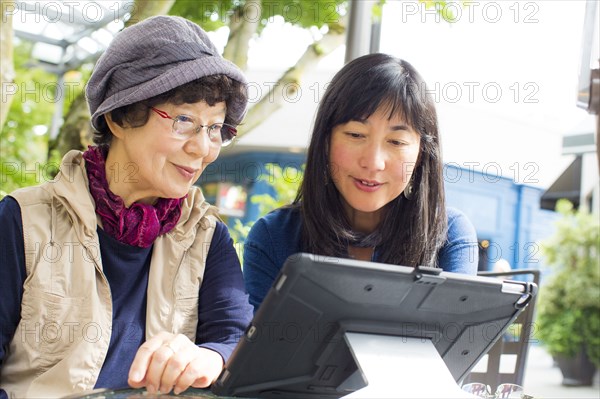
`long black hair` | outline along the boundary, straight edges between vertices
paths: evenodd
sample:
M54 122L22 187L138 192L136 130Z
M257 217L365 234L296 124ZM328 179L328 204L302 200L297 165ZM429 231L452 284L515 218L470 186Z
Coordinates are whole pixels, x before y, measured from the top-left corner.
M293 205L301 210L303 217L302 247L304 251L329 256L345 256L349 244L359 246L377 246L380 262L410 266L422 265L437 266L437 254L447 237L447 221L443 181L443 169L437 119L434 103L427 90L424 80L408 62L385 54L370 54L351 61L338 72L330 83L319 106L308 151L304 178ZM331 134L334 127L352 120L365 120L381 107L388 111L390 116L399 115L420 135L420 150L410 183L414 188L409 200L402 194L386 205L385 214L374 234L363 236L353 231L345 214L340 195L331 178L328 162Z

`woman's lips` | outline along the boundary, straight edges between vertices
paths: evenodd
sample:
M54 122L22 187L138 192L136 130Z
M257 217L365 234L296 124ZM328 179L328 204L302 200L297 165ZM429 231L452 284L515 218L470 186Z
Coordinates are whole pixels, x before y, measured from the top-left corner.
M197 169L195 169L175 164L174 165L179 173L184 177L189 180L193 178L196 174L197 173Z
M361 179L353 178L355 186L360 190L363 191L368 192L372 192L376 191L381 187L382 183L376 181L370 180L365 180Z

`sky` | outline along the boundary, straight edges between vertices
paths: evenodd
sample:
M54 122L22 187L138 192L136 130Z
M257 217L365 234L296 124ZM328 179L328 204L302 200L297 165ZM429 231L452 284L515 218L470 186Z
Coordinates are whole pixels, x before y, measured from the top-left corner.
M445 160L465 166L474 165L490 172L498 171L518 182L535 185L548 186L573 158L561 155L562 135L570 133L584 123L593 119L586 112L575 105L581 51L585 1L493 1L488 2L472 2L472 6L462 10L454 24L435 23L436 15L420 13L413 15L414 10L395 4L394 11L383 15L391 19L399 17L404 22L396 26L384 23L381 50L408 60L419 70L438 99Z
M505 1L472 1L462 8L449 6L454 13L454 23L443 22L434 12L425 10L419 2L389 0L383 11L380 51L405 59L417 69L426 81L437 107L445 162L511 178L516 182L547 188L562 172L574 158L561 153L562 135L593 128L593 117L575 105L581 54L585 0ZM276 21L251 46L248 73L251 79L269 79L273 81L295 62L313 38L313 33ZM288 129L309 131L317 101L303 99L290 107L308 115L297 118L300 126L287 124L289 117L273 117L271 123L267 121L262 132L284 122ZM326 81L343 65L345 45L320 62L313 77L307 77L307 84ZM315 91L304 89L305 96L314 97ZM248 135L261 142L256 131ZM221 32L214 36L219 43ZM303 102L307 108L298 109Z

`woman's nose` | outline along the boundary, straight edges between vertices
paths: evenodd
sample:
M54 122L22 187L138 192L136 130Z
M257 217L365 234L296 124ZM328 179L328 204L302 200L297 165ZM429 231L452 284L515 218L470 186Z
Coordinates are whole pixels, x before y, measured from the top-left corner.
M184 147L185 151L198 157L203 157L207 156L210 151L211 142L205 127L201 127L200 131L196 134L191 137L185 142Z
M378 144L373 144L366 147L360 155L359 160L359 165L363 168L370 170L382 170L385 168L386 158L385 152L383 150Z

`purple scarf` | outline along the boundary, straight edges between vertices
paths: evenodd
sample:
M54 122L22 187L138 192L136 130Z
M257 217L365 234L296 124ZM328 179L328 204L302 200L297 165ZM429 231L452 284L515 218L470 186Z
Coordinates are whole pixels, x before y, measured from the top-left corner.
M146 248L152 245L157 237L168 232L174 228L181 216L181 205L184 198L176 199L159 198L155 205L136 203L126 208L122 198L110 191L106 177L105 162L108 151L106 147L89 146L83 154L85 160L90 192L96 204L96 212L100 217L105 232L117 240L128 245Z

